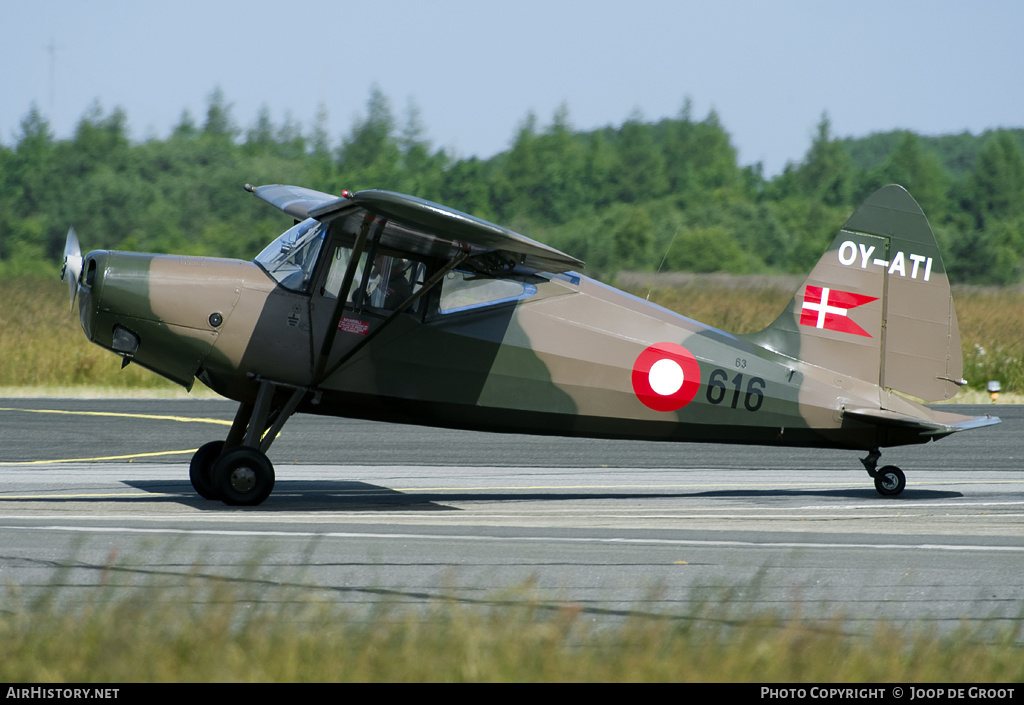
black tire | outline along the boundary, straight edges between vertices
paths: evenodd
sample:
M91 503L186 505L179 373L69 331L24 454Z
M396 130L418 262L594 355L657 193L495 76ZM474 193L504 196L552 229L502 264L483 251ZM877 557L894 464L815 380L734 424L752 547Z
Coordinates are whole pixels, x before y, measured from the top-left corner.
M189 471L189 478L193 487L198 494L205 499L213 500L220 499L213 481L213 466L223 451L224 441L214 441L204 445L198 449L191 459Z
M884 496L895 496L900 494L904 489L906 485L906 479L902 470L895 466L886 466L877 471L875 478L875 486L877 491Z
M239 446L227 450L213 466L213 483L219 497L225 504L240 506L253 506L261 504L272 493L275 482L275 472L272 464L262 452L254 448Z

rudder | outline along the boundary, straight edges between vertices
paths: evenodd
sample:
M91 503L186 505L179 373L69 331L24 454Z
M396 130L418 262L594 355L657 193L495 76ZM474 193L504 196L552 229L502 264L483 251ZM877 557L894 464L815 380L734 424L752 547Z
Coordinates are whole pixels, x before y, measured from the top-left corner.
M950 399L963 383L959 332L948 280L932 230L919 205L903 187L891 184L873 193L844 225L781 316L765 330L748 337L753 342L776 352L928 401Z

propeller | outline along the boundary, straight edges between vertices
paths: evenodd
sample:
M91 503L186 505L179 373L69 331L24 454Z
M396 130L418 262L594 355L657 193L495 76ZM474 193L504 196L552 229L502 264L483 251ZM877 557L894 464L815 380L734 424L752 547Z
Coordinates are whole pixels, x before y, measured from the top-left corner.
M77 293L80 276L82 271L83 259L78 238L73 225L68 232L65 245L63 266L61 272L61 279L68 283L71 307L73 308Z

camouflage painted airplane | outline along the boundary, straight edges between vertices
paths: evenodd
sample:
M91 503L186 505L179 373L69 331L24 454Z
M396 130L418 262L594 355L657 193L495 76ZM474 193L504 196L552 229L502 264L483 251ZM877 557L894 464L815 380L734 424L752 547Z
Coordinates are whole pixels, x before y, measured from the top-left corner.
M246 189L293 218L295 223L252 261L101 251L82 256L74 230L68 233L64 276L88 338L94 342L191 390L195 379L241 404L226 439L199 447L190 463L190 480L200 496L234 505L258 505L272 493L276 473L266 453L288 418L297 412L494 431L609 438L835 448L868 451L862 462L881 495L898 495L907 481L899 467L877 467L881 447L922 443L1000 420L935 411L913 400L949 400L964 383L958 327L946 274L930 226L915 200L902 188L891 184L875 193L851 216L780 317L759 333L732 336L577 274L581 261L509 230L423 199L377 190L332 195L294 186L271 185Z

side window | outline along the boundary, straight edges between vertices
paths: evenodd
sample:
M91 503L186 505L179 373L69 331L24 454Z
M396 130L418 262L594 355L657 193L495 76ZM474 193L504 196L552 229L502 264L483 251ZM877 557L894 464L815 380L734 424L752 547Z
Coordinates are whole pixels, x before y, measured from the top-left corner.
M330 259L329 269L324 283L323 292L324 297L337 299L352 255L352 247L340 245L335 247ZM361 256L361 261L357 267L353 281L357 287L362 278L367 256L365 252Z
M423 286L426 267L424 263L416 260L382 254L375 255L372 266L368 266L368 255L364 250L354 273L349 303L358 309L368 308L393 311ZM352 247L338 244L331 253L322 293L325 298L337 299L352 256ZM420 302L416 301L407 312L419 311Z
M439 307L440 314L450 314L528 298L536 293L536 285L515 280L480 277L465 271L455 270L449 273L442 284Z
M422 286L424 280L425 264L416 260L382 254L378 254L374 259L373 264L368 274L362 305L367 307L393 311L406 301ZM411 312L415 312L419 305L418 301L411 307Z

